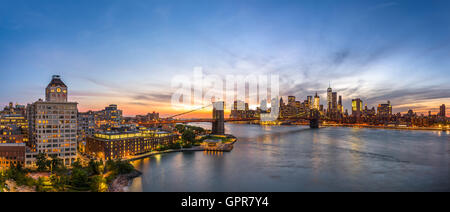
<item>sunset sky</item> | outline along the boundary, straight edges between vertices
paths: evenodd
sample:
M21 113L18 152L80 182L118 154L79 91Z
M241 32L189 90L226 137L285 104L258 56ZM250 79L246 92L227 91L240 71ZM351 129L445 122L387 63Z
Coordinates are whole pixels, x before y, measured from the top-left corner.
M406 112L409 108L419 112L431 111L437 113L441 104L450 105L450 0L401 1L359 0L313 0L309 1L221 0L208 1L194 0L124 0L120 1L104 0L51 1L47 0L0 0L0 107L11 101L23 104L30 103L44 97L44 90L53 74L59 74L69 87L69 100L79 102L79 111L98 110L109 104L118 104L127 116L157 111L164 115L180 112L172 109L170 100L174 90L171 86L171 79L179 74L192 76L194 67L203 67L205 74L279 74L281 96L294 95L302 100L316 92L321 96L321 104L326 104L326 90L330 81L333 89L343 96L345 108L351 110L351 98L360 98L371 107L390 100L394 106L394 112Z

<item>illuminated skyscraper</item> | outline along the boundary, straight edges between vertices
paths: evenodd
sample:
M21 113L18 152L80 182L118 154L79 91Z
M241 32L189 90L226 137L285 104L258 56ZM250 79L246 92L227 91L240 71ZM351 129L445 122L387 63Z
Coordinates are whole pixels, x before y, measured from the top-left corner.
M320 106L320 98L317 93L317 91L314 98L314 109L315 109L319 110Z
M78 111L76 102L68 102L68 92L67 87L62 81L58 75L54 75L46 90L46 101L39 100L28 107L29 126L31 146L35 148L35 154L32 154L33 161L38 153L44 153L50 156L57 156L63 160L64 165L71 165L75 160L77 156L77 113Z
M295 105L295 98L296 100L295 96L288 96L288 105L292 105L291 106Z
M377 110L377 115L383 117L388 117L392 115L392 106L389 100L387 103L388 104L379 104Z
M310 109L312 109L314 107L313 100L312 96L307 96L307 101Z
M353 99L352 102L352 115L356 117L360 117L362 112L363 104L362 100L358 98L357 99Z
M342 103L342 96L339 96L338 105L338 110L342 115L344 113L344 109Z

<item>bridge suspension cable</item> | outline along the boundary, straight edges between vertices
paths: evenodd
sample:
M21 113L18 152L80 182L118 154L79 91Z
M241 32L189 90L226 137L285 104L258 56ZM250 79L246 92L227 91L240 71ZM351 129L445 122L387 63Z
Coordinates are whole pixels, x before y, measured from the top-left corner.
M174 118L175 117L180 116L193 112L198 111L213 105L214 104L208 104L210 105L203 106L199 108L195 109L185 112L170 116L171 117L165 117L168 119Z

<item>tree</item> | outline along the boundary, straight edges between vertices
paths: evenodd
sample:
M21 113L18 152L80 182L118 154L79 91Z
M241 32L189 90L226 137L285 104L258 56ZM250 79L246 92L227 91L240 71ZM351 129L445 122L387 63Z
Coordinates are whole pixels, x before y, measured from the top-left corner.
M51 166L51 172L56 171L54 170L59 170L59 169L64 166L63 165L62 159L61 159L56 156L52 155L51 158L50 162Z
M80 168L73 168L72 171L71 179L71 183L74 187L83 188L89 187L89 181L88 174L84 169Z
M177 124L175 127L175 128L179 133L183 133L183 132L185 128L185 126L180 124Z
M2 172L4 171L0 172L0 192L2 192L6 187L6 175Z
M92 192L104 192L106 191L108 187L106 183L106 179L102 176L100 175L96 175L91 178L90 188Z
M64 174L62 175L52 175L50 178L50 182L52 183L53 187L59 191L65 191L66 189L66 185L69 184L69 179L68 175Z
M117 174L127 174L133 171L134 169L134 167L127 161L117 161L116 164L116 170Z
M51 162L49 161L44 153L39 153L36 158L36 165L38 166L37 170L40 171L46 171L49 166Z
M74 168L78 168L81 169L82 167L81 162L79 158L78 157L76 161L72 163L72 167Z
M100 162L94 161L96 160L91 159L88 164L88 168L87 166L90 175L97 175L101 174L103 170L101 170L101 167L102 163Z
M182 139L187 142L191 143L195 141L195 133L191 130L185 130L182 135Z
M42 177L39 177L35 184L35 188L36 192L43 192L44 190L44 181Z

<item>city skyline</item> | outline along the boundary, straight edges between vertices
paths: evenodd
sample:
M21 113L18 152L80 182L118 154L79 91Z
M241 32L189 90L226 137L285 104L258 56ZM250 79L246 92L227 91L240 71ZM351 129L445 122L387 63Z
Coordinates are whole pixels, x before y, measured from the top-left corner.
M280 96L279 101L283 101L287 102L289 100L293 97L293 101L300 103L304 101L312 105L313 108L318 109L319 104L322 108L327 108L327 104L336 104L336 107L341 106L341 100L342 96L339 95L339 105L336 98L334 98L328 102L328 94L329 93L331 94L331 89L333 88L329 87L325 95L325 99L320 100L321 98L317 91L313 100L311 96L307 96L303 99L301 98L297 99L297 97L292 95L284 96ZM202 109L198 109L198 107L195 107L194 111L189 112L187 115L183 115L183 117L196 117L200 118L209 117L211 112L212 108L208 107ZM357 110L364 110L364 108L369 109L373 108L378 113L380 109L376 107L380 107L386 104L386 102L375 105L367 105L367 103L363 104L364 100L357 98L357 100L361 101L361 107ZM421 112L417 114L430 115L437 115L439 116L442 111L441 106L444 106L444 111L448 114L448 108L445 108L445 104L440 104L437 108L438 113L433 113L436 109L433 109L426 112ZM98 111L105 108L110 107L114 105L116 109L121 109L120 105L112 103L108 105L101 106L101 108L90 108L83 111L78 110L81 113L92 111ZM25 106L30 103L23 104L15 103L11 101L7 103L9 104L0 105L0 107L11 107L20 105L21 106ZM148 114L155 113L155 110L151 111L146 111L140 114L136 114L126 115L126 111L124 114L125 117L132 117L140 115L144 115ZM247 100L243 101L246 105L247 109L254 110L260 107L262 105L249 105ZM352 114L353 106L348 108L344 107L340 109L341 113L348 112ZM225 115L230 115L232 108L225 108ZM397 113L405 114L411 112L418 113L411 108L406 112L399 112ZM177 110L178 113L161 114L164 116L168 116L179 114L180 110ZM267 102L267 100L263 100L266 106L270 108L270 103ZM53 75L52 78L53 80L56 76L59 80L60 75ZM387 100L388 105L395 107L391 103L391 101ZM242 100L235 100L233 104L237 104L235 103ZM337 92L332 92L335 95L339 94ZM39 101L43 100L43 98L36 99ZM45 99L49 98L47 93ZM354 103L355 99L350 100ZM48 86L45 90L48 92ZM186 112L185 110L181 110L181 112ZM443 116L448 118L448 115ZM65 96L67 102L67 96ZM319 100L319 102L315 101ZM394 114L394 112L390 112ZM75 103L79 104L78 102ZM165 118L167 117L160 117Z
M423 114L438 113L440 104L450 105L450 77L448 73L450 50L448 43L450 16L447 12L449 1L387 1L344 1L338 5L326 0L315 4L309 1L292 2L288 1L282 6L269 1L247 2L236 2L224 6L221 0L211 5L199 0L195 6L185 2L136 1L130 2L113 1L79 2L75 5L52 2L28 2L12 1L1 7L0 38L0 67L3 76L0 84L0 88L5 91L0 94L0 105L7 105L10 101L26 104L43 97L42 90L51 75L58 74L63 77L71 92L71 101L78 102L80 111L99 110L110 104L117 104L129 116L157 111L163 115L178 113L170 107L170 97L174 90L169 87L172 75L191 73L194 67L201 65L206 73L235 74L279 74L281 96L293 95L302 100L319 92L321 104L326 105L326 90L330 81L332 89L343 97L344 108L351 110L351 99L360 98L372 108L389 100L393 103L393 112L405 113L410 109ZM407 17L409 9L417 9L414 17Z

